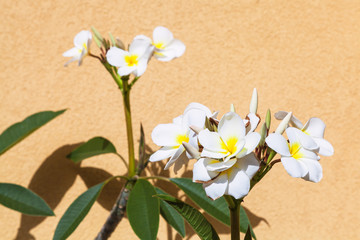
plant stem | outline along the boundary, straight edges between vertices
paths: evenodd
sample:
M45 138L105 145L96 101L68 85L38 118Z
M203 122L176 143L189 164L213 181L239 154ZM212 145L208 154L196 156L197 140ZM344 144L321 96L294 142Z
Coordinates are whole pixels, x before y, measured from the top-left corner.
M233 198L234 197L228 195L224 195L226 201L227 201L230 212L231 230L231 240L240 240L240 205L242 201L242 199L237 200Z
M130 104L130 91L128 83L128 79L124 79L126 80L123 80L123 91L122 89L123 96L123 100L126 123L127 135L128 142L129 170L128 175L131 179L135 174L135 164L134 147L134 143L132 126L132 122Z

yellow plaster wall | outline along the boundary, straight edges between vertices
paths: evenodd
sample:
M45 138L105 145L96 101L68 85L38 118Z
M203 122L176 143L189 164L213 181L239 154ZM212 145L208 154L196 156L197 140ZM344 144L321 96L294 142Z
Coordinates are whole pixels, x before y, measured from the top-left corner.
M153 28L159 25L167 27L188 46L185 55L175 61L164 63L152 60L146 72L133 89L131 98L136 143L139 139L138 126L142 121L150 148L157 149L148 136L157 124L170 122L174 116L178 116L191 101L200 102L223 114L228 111L230 103L234 103L238 112L243 115L247 114L252 88L257 87L259 94L259 112L263 117L268 107L274 112L281 110L290 110L304 122L311 116L321 117L327 125L326 137L335 147L335 156L321 158L325 176L320 183L315 184L289 177L281 165L277 165L245 200L244 205L249 213L259 239L360 239L359 212L360 163L358 155L360 130L359 126L360 30L360 2L355 0L331 1L238 1L225 0L221 1L56 1L1 0L0 5L0 67L0 131L31 114L43 110L57 110L68 108L67 112L33 134L1 157L0 181L17 183L32 189L48 201L57 216L45 219L23 216L0 205L0 239L50 239L61 216L72 201L90 186L101 181L111 174L122 174L126 169L116 156L108 155L87 160L78 168L64 158L77 144L96 136L103 136L115 143L121 155L127 155L123 110L120 93L111 78L98 62L90 58L85 59L82 67L73 64L67 68L62 67L67 60L61 56L63 52L72 47L73 36L81 30L94 26L104 34L110 31L128 44L137 33L151 36ZM92 208L89 214L69 239L93 239L105 220L119 186L114 183L105 192ZM125 218L110 239L137 239ZM159 231L158 239L179 239L162 220ZM229 239L228 229L213 220L223 239ZM198 239L189 229L189 239Z

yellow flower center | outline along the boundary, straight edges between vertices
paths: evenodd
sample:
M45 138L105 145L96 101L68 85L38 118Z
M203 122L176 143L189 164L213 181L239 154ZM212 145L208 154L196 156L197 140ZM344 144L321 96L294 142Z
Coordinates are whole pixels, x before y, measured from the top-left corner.
M236 145L238 140L236 137L231 137L226 140L226 145L222 140L222 149L226 150L224 151L225 153L229 152L230 154L230 155L234 153L237 149Z
M154 46L158 49L164 49L165 47L164 43L163 42L159 42L157 43L153 43Z
M189 137L185 134L181 135L178 135L176 139L176 141L180 146L182 143L183 142L188 142L189 141Z
M297 143L292 143L294 144L290 145L290 154L291 154L293 158L298 159L302 158L303 156L303 154L299 151L301 147L300 143L296 142Z
M125 61L129 67L131 67L138 64L138 58L137 60L138 56L136 55L132 55L128 56L125 56Z

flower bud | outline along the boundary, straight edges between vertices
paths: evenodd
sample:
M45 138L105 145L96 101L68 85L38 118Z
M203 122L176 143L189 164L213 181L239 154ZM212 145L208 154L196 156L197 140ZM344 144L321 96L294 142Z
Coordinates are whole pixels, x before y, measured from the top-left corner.
M198 150L190 144L187 142L183 142L182 144L187 152L191 155L190 156L194 158L194 159L198 159L200 158L200 154Z
M275 132L275 133L282 134L283 134L283 133L286 129L287 128L291 118L292 114L292 112L289 112L285 117L280 123L278 127Z
M270 129L271 121L271 113L269 108L267 111L265 121L267 130L268 129Z
M258 106L258 97L256 88L254 88L251 101L250 106L250 113L252 113L256 114Z
M260 130L260 136L261 136L260 140L259 145L262 146L264 145L267 133L267 130L266 125L264 122Z
M234 105L232 103L230 106L230 111L232 112L236 112L235 109Z

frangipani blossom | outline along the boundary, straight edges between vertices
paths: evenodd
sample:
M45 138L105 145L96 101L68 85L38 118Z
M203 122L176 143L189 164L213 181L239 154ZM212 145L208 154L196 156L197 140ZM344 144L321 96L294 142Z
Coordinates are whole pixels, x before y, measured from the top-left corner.
M167 124L160 124L155 127L151 135L153 142L157 145L163 147L151 155L149 161L152 162L160 161L169 158L171 159L168 162L165 167L165 171L176 162L181 156L184 153L185 149L182 143L185 142L189 142L189 136L190 130L182 121L182 116L181 116L174 119L173 123ZM180 168L182 164L180 161L176 169Z
M214 200L224 195L224 194L233 196L234 198L239 199L245 197L248 193L250 189L250 181L255 174L259 168L259 162L255 156L253 152L241 158L235 158L230 161L234 161L231 167L224 170L218 169L218 165L222 164L226 165L226 163L220 160L205 158L201 158L194 164L193 175L193 181L203 183L203 186L207 195Z
M293 126L299 129L308 135L312 137L314 141L318 144L318 148L317 152L321 155L328 156L330 156L334 154L334 149L332 145L326 140L324 138L324 133L326 125L325 124L321 119L314 117L310 118L306 123L304 126L301 122L301 121L294 116L292 116L290 122ZM280 111L275 114L275 118L278 119L283 119L287 112L283 111Z
M92 35L90 31L83 30L77 34L74 39L74 43L75 47L63 53L64 58L65 57L73 57L67 62L66 62L64 66L66 66L70 63L76 61L78 61L78 65L80 66L84 57L88 54L90 50L90 46L92 38Z
M149 38L143 35L139 35L134 39L141 39L147 41L155 47L154 51L154 55L158 60L163 61L169 61L175 58L182 56L184 53L186 48L184 44L179 40L174 38L172 33L166 28L161 26L159 26L154 29L153 34L153 41Z
M284 137L278 133L273 133L268 136L265 140L268 146L281 155L281 161L285 169L291 177L302 178L308 181L317 182L321 181L322 175L322 168L318 161L320 159L315 152L308 149L316 150L318 146L313 140L312 138L298 129L290 127L285 130L289 140L289 144ZM308 146L305 149L304 145Z
M219 123L218 128L218 132L211 132L207 129L200 132L198 136L199 142L203 147L201 155L203 157L218 159L223 159L224 163L228 161L232 158L236 156L239 158L248 154L253 151L259 142L260 138L260 134L253 132L245 135L245 126L241 117L237 114L233 112L227 112L222 118ZM234 160L230 160L234 163Z
M118 73L120 76L124 76L128 75L132 73L137 77L141 76L145 71L150 57L154 47L150 45L147 41L140 39L134 39L132 43L131 43L129 47L129 51L125 51L119 48L115 47L110 48L106 55L108 63L113 66L118 67Z

